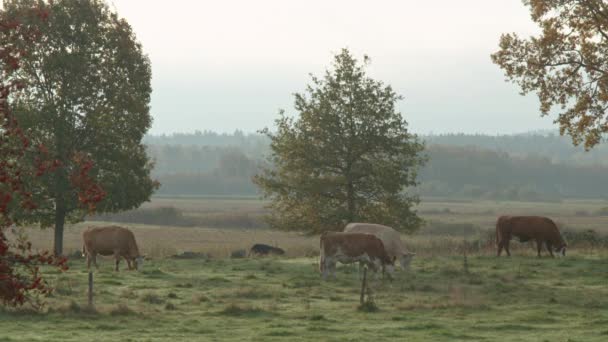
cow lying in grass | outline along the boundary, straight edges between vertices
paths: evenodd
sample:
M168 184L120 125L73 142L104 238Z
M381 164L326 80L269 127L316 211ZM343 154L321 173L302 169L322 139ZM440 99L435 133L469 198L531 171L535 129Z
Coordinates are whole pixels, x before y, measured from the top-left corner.
M102 227L90 228L84 231L82 235L83 239L83 256L87 256L87 268L90 269L91 260L98 269L96 259L97 254L107 256L114 255L115 259L115 270L119 271L119 264L121 257L126 259L129 269L140 269L143 263L144 256L140 255L133 233L128 229L116 226L110 226L108 227Z
M249 252L249 256L256 255L262 256L266 256L271 254L278 255L283 255L286 253L283 249L264 244L254 244L251 248Z
M546 245L546 247L552 257L554 257L554 251L560 256L565 256L567 244L563 239L556 224L550 219L546 217L536 216L500 216L497 221L496 226L496 230L497 256L500 256L503 248L510 257L509 244L512 237L517 237L520 242L526 242L530 240L535 240L537 247L537 254L540 258L543 241Z
M338 261L344 264L359 262L360 270L363 265L367 265L372 271L377 272L379 266L387 270L390 279L393 269L395 258L390 258L385 249L382 240L371 234L357 233L349 233L327 232L320 236L320 261L319 268L324 280L331 274L335 278L336 261Z

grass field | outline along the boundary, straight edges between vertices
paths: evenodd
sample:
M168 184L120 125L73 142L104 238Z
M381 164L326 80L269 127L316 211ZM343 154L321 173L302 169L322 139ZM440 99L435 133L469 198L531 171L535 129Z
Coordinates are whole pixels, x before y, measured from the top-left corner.
M0 313L1 341L93 341L97 340L146 341L212 341L216 340L245 341L297 340L344 341L388 341L395 340L428 341L480 340L505 341L605 341L608 337L608 260L607 255L573 255L564 260L529 257L497 258L488 256L469 257L469 274L464 273L461 257L427 257L415 259L410 272L400 273L394 281L373 280L371 286L378 312L359 311L359 281L355 267L340 267L336 280L320 281L315 258L189 260L159 259L148 262L142 272L123 271L114 273L108 261L95 274L95 312L86 309L87 274L82 260L73 260L67 273L49 275L57 288L44 314L22 311Z
M70 259L70 270L64 273L46 272L56 290L41 313L26 308L16 310L0 309L0 341L103 341L107 340L158 341L280 341L284 340L355 341L444 341L467 340L517 341L608 341L608 250L590 248L570 249L566 259L536 258L530 246L516 243L513 258L495 258L493 246L489 245L468 256L468 273L464 271L461 249L463 238L456 233L448 236L429 235L423 230L417 235L404 237L408 246L418 253L409 272L399 272L394 281L372 280L371 287L378 312L358 310L360 284L355 267L339 267L337 280L321 281L317 269L318 237L259 229L219 229L212 227L185 228L142 225L127 225L134 231L141 249L151 257L141 272L126 271L112 272L112 260L103 258L95 275L95 311L86 308L87 273L82 259ZM607 231L608 216L592 214L607 206L604 201L567 201L555 203L437 201L423 203L419 209L425 219L456 223L473 223L483 229L492 229L498 214L536 214L550 216L568 228ZM189 215L197 215L239 212L260 214L263 204L253 199L164 199L154 199L147 207L174 206ZM230 251L247 248L254 242L277 244L289 251L286 258L230 259ZM67 229L65 239L66 251L75 251L81 248L80 231L95 222L76 225ZM32 229L27 231L37 248L50 248L52 232ZM204 252L212 257L199 259L177 259L169 257L184 251Z

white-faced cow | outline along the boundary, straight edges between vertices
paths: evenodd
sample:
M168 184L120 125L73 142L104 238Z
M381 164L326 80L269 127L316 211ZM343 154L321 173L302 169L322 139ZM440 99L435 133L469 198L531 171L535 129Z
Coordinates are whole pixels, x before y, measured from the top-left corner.
M372 234L382 240L385 250L390 258L396 258L403 270L408 269L410 263L415 255L415 253L409 252L402 241L399 233L394 229L390 227L378 224L366 223L348 223L343 232Z
M91 260L98 269L96 259L97 254L108 256L113 255L115 258L115 270L118 271L119 264L121 257L126 259L129 269L133 269L133 265L138 270L142 265L144 257L140 255L135 238L132 232L126 228L115 226L90 228L84 231L82 235L83 239L83 256L87 256L87 268L90 268Z
M319 269L324 279L331 274L335 277L336 262L338 261L344 264L359 262L361 266L366 265L372 270L377 272L379 266L388 271L389 277L393 271L394 258L390 258L386 252L383 244L381 240L373 235L369 234L356 233L326 232L320 236L320 260Z
M563 239L556 224L550 219L546 217L536 216L500 216L497 221L496 226L496 230L497 256L500 256L503 248L510 257L509 244L512 237L517 237L522 243L531 240L536 240L538 258L540 255L543 243L545 243L548 251L553 258L553 250L560 256L565 256L567 244Z

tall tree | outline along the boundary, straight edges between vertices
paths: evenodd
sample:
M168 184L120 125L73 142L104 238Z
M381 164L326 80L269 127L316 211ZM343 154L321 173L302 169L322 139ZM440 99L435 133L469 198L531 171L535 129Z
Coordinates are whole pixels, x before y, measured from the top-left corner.
M576 146L582 142L587 150L601 142L602 134L608 132L608 38L608 3L602 0L523 0L524 4L530 8L532 20L543 30L539 36L524 39L514 33L501 35L500 50L492 55L492 60L504 70L507 78L520 86L522 95L535 91L540 101L540 108L542 115L548 115L555 106L560 112L556 121L559 125L561 134L569 134Z
M362 65L344 48L334 59L333 70L327 70L323 78L312 77L312 83L303 94L295 94L295 108L298 113L296 118L288 117L282 110L276 122L277 130L275 134L267 128L262 131L271 139L270 166L254 177L254 181L261 189L265 197L271 199L269 220L272 227L281 229L317 232L342 229L345 222L363 221L387 224L404 231L412 231L418 228L421 222L412 207L419 199L415 196L409 196L404 190L416 184L416 168L425 160L420 154L424 147L407 129L407 124L395 107L396 102L403 98L394 92L392 88L372 79L366 75L365 66L370 62L366 56Z
M33 194L26 186L31 178L51 172L54 164L39 146L32 145L10 110L9 101L29 85L18 78L10 77L20 70L22 56L28 52L15 46L5 44L0 46L0 154L3 158L0 162L0 305L17 306L29 303L40 309L40 294L46 295L52 290L42 275L41 265L53 265L62 270L67 270L66 258L56 257L46 251L34 251L26 236L20 230L12 229L13 217L22 212L36 209ZM17 32L30 43L37 39L37 30L30 28L28 24L29 20L44 20L49 15L46 10L34 7L27 9L19 22L6 17L0 11L0 36ZM87 169L75 169L76 179L82 195L81 200L91 205L99 198L93 199L88 196L91 184ZM27 161L33 153L37 156L39 163L33 164ZM18 233L10 238L8 232Z
M103 212L131 209L148 200L158 185L150 176L152 165L141 142L152 121L149 111L151 70L150 63L127 22L121 19L101 0L6 0L4 4L3 15L10 20L20 22L27 9L37 6L49 14L42 20L31 20L27 23L39 36L35 41L27 40L17 31L3 35L1 44L27 51L22 57L20 70L12 76L30 85L11 102L15 115L34 145L44 146L45 152L54 157L54 171L36 179L42 190L34 194L42 199L34 213L18 218L23 222L38 222L44 227L55 225L54 252L59 256L63 251L63 233L65 223L81 221L87 212L78 204L83 195L78 189L78 184L84 182L73 171L86 163L88 172L102 187L91 190L98 193L93 196L100 200L104 192L108 195L92 209Z

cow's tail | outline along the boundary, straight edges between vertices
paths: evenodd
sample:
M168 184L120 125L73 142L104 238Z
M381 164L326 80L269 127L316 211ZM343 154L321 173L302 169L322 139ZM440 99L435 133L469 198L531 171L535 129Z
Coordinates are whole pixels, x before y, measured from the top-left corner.
M86 257L86 253L85 244L83 244L82 249L82 256L83 258Z

